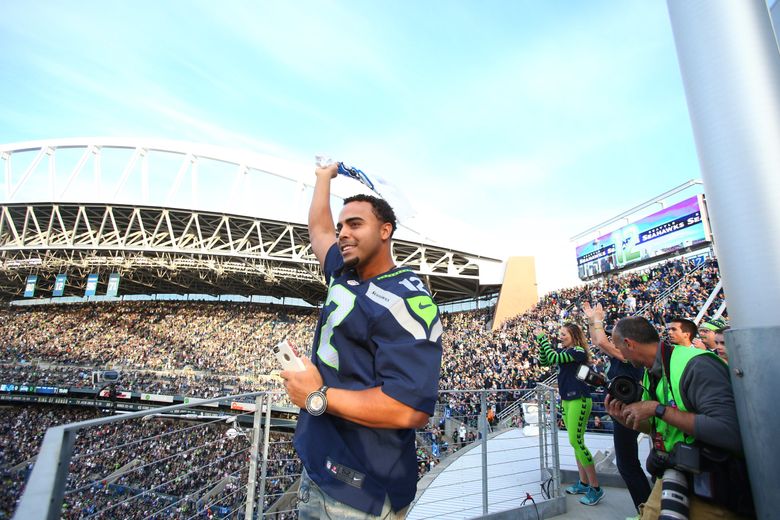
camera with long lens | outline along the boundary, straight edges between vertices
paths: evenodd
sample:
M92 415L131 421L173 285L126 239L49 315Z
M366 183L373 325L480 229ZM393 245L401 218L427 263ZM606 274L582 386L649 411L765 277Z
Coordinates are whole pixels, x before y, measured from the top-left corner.
M597 372L586 365L580 365L576 377L590 386L606 388L608 393L611 397L624 403L629 404L640 401L642 397L642 388L637 381L628 376L621 375L617 376L611 380L608 380L605 375Z
M669 453L656 449L652 449L647 460L647 470L651 475L662 478L662 486L661 507L659 519L664 520L684 520L688 518L690 502L689 482L688 475L697 474L701 472L701 454L699 446L679 442Z

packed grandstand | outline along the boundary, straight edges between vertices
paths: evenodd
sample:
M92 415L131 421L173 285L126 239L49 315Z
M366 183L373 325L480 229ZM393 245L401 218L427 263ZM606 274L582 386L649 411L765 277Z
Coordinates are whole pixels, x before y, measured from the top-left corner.
M110 369L122 374L114 395L149 395L206 398L280 388L270 347L285 337L305 351L312 342L318 309L234 302L126 301L121 302L10 306L0 310L0 341L3 345L0 378L4 395L27 387L94 389L93 374ZM247 500L245 487L236 484L246 478L249 438L245 434L226 436L229 425L218 419L182 427L176 420L162 418L151 421L105 426L75 445L72 465L63 513L63 517L191 518L206 510L209 515L224 516ZM562 321L585 322L579 308L583 302L601 302L607 312L607 325L626 315L642 314L662 330L672 317L695 317L720 280L716 259L699 255L690 259L678 258L640 270L608 276L581 286L550 292L526 312L493 328L493 307L444 314L441 390L474 389L511 390L528 388L550 376L549 368L541 366L531 332L540 325L554 336ZM0 464L4 485L0 495L0 518L11 518L47 427L97 417L109 412L95 408L13 403L0 407ZM440 404L450 418L462 418L463 428L446 435L443 422L435 419L420 433L418 455L421 476L445 456L477 438L469 421L479 415L478 402L465 394L442 392ZM271 517L283 518L293 515L275 503L300 475L300 465L291 446L289 431L272 432L264 506ZM494 423L519 392L490 394L488 418ZM120 448L136 439L151 439L141 455L132 459ZM608 430L609 417L596 405L591 427ZM724 297L721 292L709 308L718 309ZM276 401L282 407L286 404L279 394Z

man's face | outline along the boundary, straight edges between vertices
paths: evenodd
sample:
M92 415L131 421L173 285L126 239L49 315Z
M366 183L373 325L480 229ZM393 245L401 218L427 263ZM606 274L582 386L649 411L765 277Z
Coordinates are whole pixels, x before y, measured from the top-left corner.
M636 350L632 348L629 348L629 344L618 332L613 332L611 339L616 348L620 351L626 361L630 362L634 367L643 368L643 366L640 362L637 356Z
M726 351L725 338L722 332L717 333L713 332L714 341L714 345L715 345L713 349L719 357L721 357L724 361L728 361L728 356Z
M683 332L681 326L679 322L673 322L668 326L667 331L669 339L673 344L682 345L690 345L690 339L688 338L688 334Z
M705 327L703 327L698 330L698 334L702 341L708 349L712 350L715 349L715 337L716 335L714 331Z
M368 202L362 201L349 202L342 208L337 225L338 239L338 245L346 267L350 268L369 263L379 252L384 240L389 239L392 226L388 223L381 223L374 213L372 205Z

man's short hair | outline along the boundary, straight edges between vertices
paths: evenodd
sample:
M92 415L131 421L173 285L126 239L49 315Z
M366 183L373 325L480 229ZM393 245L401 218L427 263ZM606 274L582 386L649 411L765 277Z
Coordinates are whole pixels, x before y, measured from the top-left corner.
M683 332L688 333L691 340L695 338L698 332L698 328L694 322L688 319L684 318L673 318L670 322L675 322L680 324L680 328Z
M647 319L636 316L634 317L627 317L618 321L613 330L613 335L615 334L625 339L629 339L637 342L641 344L658 343L660 340L659 334L653 325Z
M391 238L397 228L397 223L394 211L387 201L381 198L365 194L357 194L344 199L344 205L353 202L367 202L372 205L373 213L380 222L385 223L389 223L392 225Z

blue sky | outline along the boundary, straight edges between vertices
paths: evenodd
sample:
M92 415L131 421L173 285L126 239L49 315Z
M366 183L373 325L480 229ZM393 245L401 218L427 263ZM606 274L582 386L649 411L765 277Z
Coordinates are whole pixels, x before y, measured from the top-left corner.
M190 141L240 148L306 163L320 150L389 179L416 210L415 226L444 244L489 256L535 255L541 292L577 282L572 235L700 175L666 5L663 1L466 1L388 2L354 0L347 2L4 2L0 25L0 143L77 136L138 136Z

